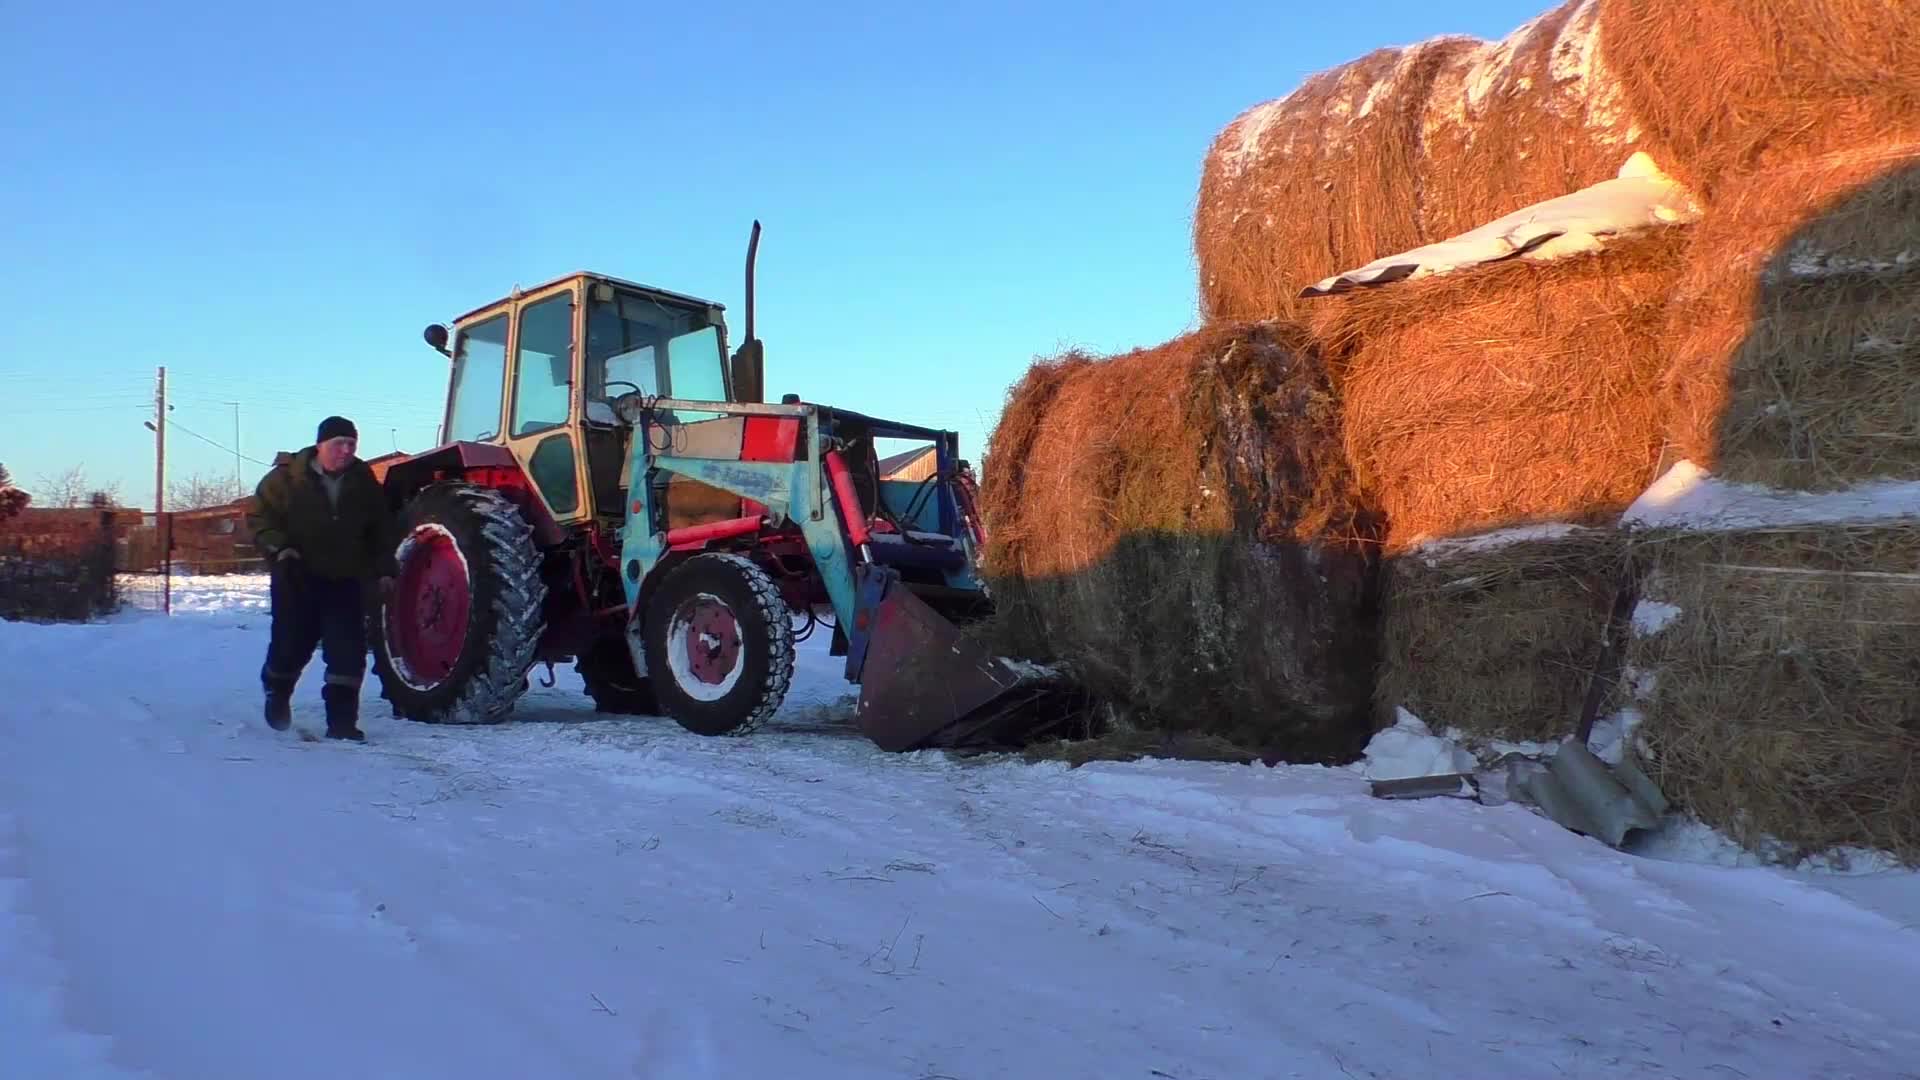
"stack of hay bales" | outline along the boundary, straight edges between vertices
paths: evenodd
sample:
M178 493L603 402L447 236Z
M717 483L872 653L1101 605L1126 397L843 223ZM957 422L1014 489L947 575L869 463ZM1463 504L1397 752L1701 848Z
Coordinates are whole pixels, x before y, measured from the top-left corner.
M1682 453L1731 480L1826 490L1877 478L1920 479L1919 313L1920 197L1912 180L1920 134L1920 23L1903 0L1569 0L1496 43L1452 36L1363 56L1235 118L1208 148L1193 227L1206 329L1168 345L1105 360L1075 355L1038 365L1013 392L988 458L989 573L1021 655L1070 660L1106 694L1161 722L1206 712L1269 742L1333 746L1328 719L1371 692L1376 723L1401 707L1474 740L1546 740L1572 733L1617 613L1644 568L1693 605L1663 640L1761 610L1704 588L1704 562L1788 566L1783 554L1693 546L1759 540L1730 529L1623 529L1618 515ZM1523 257L1306 300L1302 287L1609 179L1639 150L1686 186L1704 212L1697 221L1610 238L1597 253ZM1654 649L1636 642L1635 662L1656 674L1644 729L1672 792L1711 818L1712 769L1673 749L1702 722L1663 704L1684 688L1662 669L1701 666ZM1816 568L1860 577L1913 572L1886 560L1900 545L1822 537ZM1840 629L1806 649L1838 671ZM1269 379L1234 366L1255 353L1271 356ZM1749 593L1794 575L1759 573L1739 586ZM1884 844L1889 833L1852 826L1834 831ZM1352 665L1377 649L1372 686ZM1851 678L1875 679L1856 657Z
M1678 801L1750 845L1809 855L1835 846L1869 846L1920 863L1920 483L1920 141L1896 138L1725 178L1676 296L1667 382L1673 397L1672 439L1686 458L1630 512L1632 563L1643 571L1646 612L1629 654L1652 677L1643 730L1658 782Z
M1683 453L1741 481L1820 490L1873 478L1920 476L1920 182L1920 22L1875 4L1604 0L1559 8L1510 36L1501 48L1523 67L1527 40L1558 33L1557 64L1513 100L1544 100L1572 144L1553 168L1521 176L1490 166L1420 172L1439 145L1428 122L1412 159L1421 228L1394 234L1422 242L1593 180L1630 147L1649 148L1707 207L1699 224L1613 245L1605 253L1539 266L1516 262L1292 305L1326 339L1339 381L1350 456L1365 493L1386 515L1379 715L1401 706L1470 743L1560 736L1574 731L1617 593L1634 588L1627 536L1614 519L1666 462ZM1229 271L1203 278L1203 295L1212 307L1274 302L1270 293L1387 254L1360 239L1342 251L1296 244L1315 259L1266 267L1265 298ZM1301 157L1298 138L1266 146L1267 189L1321 182L1329 193L1343 189L1329 166ZM1260 193L1242 180L1253 112L1217 142L1207 168L1213 190ZM1210 217L1205 188L1195 233L1204 271L1235 264L1217 253L1220 220L1248 222L1245 208ZM1471 193L1450 218L1435 194L1457 192L1464 178L1512 184ZM1449 100L1448 59L1424 85L1429 101ZM1259 223L1307 232L1320 224L1276 215ZM1444 40L1419 48L1466 56ZM1285 116L1290 98L1266 112Z
M1660 394L1667 300L1684 264L1689 228L1676 226L1618 244L1604 252L1541 264L1515 262L1335 297L1317 320L1340 364L1346 439L1363 491L1379 504L1386 520L1378 717L1403 708L1470 745L1554 739L1573 732L1595 661L1603 649L1615 591L1624 585L1624 540L1613 523L1656 474L1667 418Z
M1683 460L1628 515L1636 530L1630 551L1643 580L1627 660L1642 676L1639 735L1653 778L1670 798L1749 847L1797 858L1852 846L1876 849L1920 865L1920 482L1878 481L1838 492L1806 493L1725 483Z
M1514 260L1322 299L1300 300L1301 287L1388 254L1450 238L1520 209L1615 177L1641 134L1621 79L1608 60L1601 0L1569 0L1496 42L1448 37L1373 55L1310 79L1292 95L1247 111L1217 137L1206 158L1195 227L1203 308L1213 316L1291 315L1308 320L1326 344L1338 380L1347 445L1363 494L1384 513L1384 565L1376 717L1383 722L1402 707L1467 741L1542 740L1573 731L1624 568L1624 540L1611 524L1656 475L1668 421L1661 396L1668 300L1684 268L1691 230L1683 225L1609 243L1602 252L1549 261Z
M1214 326L1161 346L1101 360L1076 353L1037 364L1013 390L991 442L981 499L990 534L985 560L1006 651L1029 659L1065 663L1094 694L1121 706L1134 727L1213 734L1251 751L1299 760L1349 760L1370 734L1372 524L1345 461L1338 408L1322 359L1304 331L1284 323Z

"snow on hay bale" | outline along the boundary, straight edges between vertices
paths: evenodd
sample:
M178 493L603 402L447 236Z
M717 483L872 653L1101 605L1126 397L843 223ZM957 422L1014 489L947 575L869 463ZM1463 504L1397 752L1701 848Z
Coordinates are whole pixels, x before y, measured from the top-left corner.
M1671 314L1671 365L1666 375L1675 409L1671 438L1686 456L1728 480L1803 489L1830 489L1873 478L1920 479L1920 137L1911 142L1872 145L1731 178L1701 226Z
M1608 618L1625 571L1626 538L1618 529L1552 525L1515 528L1421 544L1389 561L1385 569L1380 621L1382 640L1376 701L1382 716L1401 708L1421 718L1435 731L1457 731L1468 743L1553 741L1573 734L1606 634Z
M1203 307L1210 319L1244 319L1293 314L1302 286L1375 257L1452 235L1533 202L1572 191L1612 176L1631 139L1631 118L1598 50L1598 0L1571 0L1494 43L1453 35L1375 52L1309 78L1288 96L1253 107L1217 135L1204 162L1194 227Z
M982 499L989 535L984 565L1000 611L999 634L1006 650L1028 659L1063 663L1096 695L1119 706L1132 727L1220 734L1249 749L1293 759L1350 759L1367 737L1372 660L1372 557L1368 515L1359 504L1344 456L1330 380L1304 329L1267 323L1210 327L1167 344L1101 360L1077 352L1039 363L1012 390L989 447Z
M1879 139L1920 120L1920 14L1911 0L1600 0L1601 53L1648 145L1674 164L1676 174L1717 202L1723 176Z
M1651 775L1671 798L1752 848L1787 847L1800 856L1840 847L1870 847L1920 864L1920 577L1920 484L1887 480L1833 493L1798 493L1725 483L1684 460L1649 490L1624 519L1635 530L1629 551L1643 582L1627 659L1645 687L1639 734L1651 755Z
M1463 272L1356 291L1320 300L1315 325L1323 334L1339 377L1348 452L1366 494L1385 514L1389 554L1421 539L1540 522L1595 524L1610 521L1646 487L1657 466L1666 416L1659 394L1666 301L1682 266L1690 227L1674 226L1615 241L1603 252L1541 263L1510 260Z
M1665 226L1698 222L1703 210L1693 193L1667 176L1647 153L1635 152L1620 169L1617 176L1570 193L1527 206L1453 237L1383 257L1315 283L1302 291L1303 296L1337 295L1358 288L1451 273L1509 259L1541 263L1604 250L1610 242Z

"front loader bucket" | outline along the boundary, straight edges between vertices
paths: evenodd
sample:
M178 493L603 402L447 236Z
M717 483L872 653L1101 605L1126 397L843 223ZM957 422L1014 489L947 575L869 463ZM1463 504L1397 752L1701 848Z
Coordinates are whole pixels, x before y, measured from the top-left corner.
M856 717L860 730L882 749L896 752L931 746L970 746L1016 738L1034 726L1033 708L1056 691L1023 679L1015 669L962 634L956 626L903 586L894 585L872 612Z

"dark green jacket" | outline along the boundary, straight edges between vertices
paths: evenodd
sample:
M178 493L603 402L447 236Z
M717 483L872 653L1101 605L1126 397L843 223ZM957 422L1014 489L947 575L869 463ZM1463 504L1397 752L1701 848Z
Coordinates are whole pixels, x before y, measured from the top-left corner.
M326 578L368 578L395 573L393 525L384 493L368 464L355 458L342 476L337 505L331 499L314 466L316 447L308 447L274 468L257 485L249 520L257 547L270 562L286 547L299 551L305 569Z

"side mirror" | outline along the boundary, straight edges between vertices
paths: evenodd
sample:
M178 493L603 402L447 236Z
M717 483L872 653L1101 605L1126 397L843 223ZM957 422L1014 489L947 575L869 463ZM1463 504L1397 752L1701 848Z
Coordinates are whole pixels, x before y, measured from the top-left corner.
M764 402L764 343L756 338L744 342L731 358L731 378L734 401L738 403L759 404Z
M426 342L433 348L444 355L448 354L447 344L449 339L449 332L444 325L435 323L425 328L423 336Z

